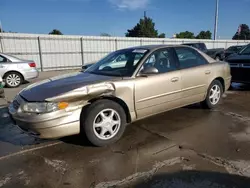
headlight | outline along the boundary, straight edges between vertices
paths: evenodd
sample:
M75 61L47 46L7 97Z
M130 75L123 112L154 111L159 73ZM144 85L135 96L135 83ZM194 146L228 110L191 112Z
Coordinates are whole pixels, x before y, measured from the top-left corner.
M27 103L23 104L21 108L23 112L32 113L47 113L52 112L58 110L64 109L68 107L68 103L64 102L57 103L47 102L35 102L33 103Z

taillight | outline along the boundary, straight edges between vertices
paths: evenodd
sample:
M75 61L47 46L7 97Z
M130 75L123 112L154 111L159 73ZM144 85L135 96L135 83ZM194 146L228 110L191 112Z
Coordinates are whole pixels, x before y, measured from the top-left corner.
M33 62L28 64L30 65L28 66L32 67L36 67L36 64Z

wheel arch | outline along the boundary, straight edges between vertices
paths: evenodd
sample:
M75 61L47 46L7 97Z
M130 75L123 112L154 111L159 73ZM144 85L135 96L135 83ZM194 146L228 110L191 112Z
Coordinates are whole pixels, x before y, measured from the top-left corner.
M4 80L5 79L6 75L10 73L17 73L21 75L24 82L25 79L24 76L21 72L14 70L10 70L6 72L5 72L3 76Z
M218 81L222 84L223 90L223 94L225 91L225 80L221 77L216 77L211 83L216 80Z
M110 95L108 96L103 96L95 98L92 99L88 101L90 104L90 106L92 102L93 103L99 100L105 99L113 101L119 104L123 109L126 115L126 119L127 123L131 123L132 120L131 117L129 109L126 103L121 99L115 96Z

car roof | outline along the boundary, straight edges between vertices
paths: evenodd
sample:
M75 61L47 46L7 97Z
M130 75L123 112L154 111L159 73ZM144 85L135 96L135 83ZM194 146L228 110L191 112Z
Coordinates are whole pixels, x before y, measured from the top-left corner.
M23 60L17 57L3 53L0 53L0 55L1 55L13 62L18 62L25 61L27 60Z
M192 43L184 43L182 44L186 45L199 44L205 44L202 42L196 42Z
M247 45L232 45L234 46L229 46L232 47L242 47Z
M148 45L138 46L127 48L128 49L143 49L150 50L154 50L167 47L181 47L179 46L188 47L184 45L167 45L161 44L163 45Z

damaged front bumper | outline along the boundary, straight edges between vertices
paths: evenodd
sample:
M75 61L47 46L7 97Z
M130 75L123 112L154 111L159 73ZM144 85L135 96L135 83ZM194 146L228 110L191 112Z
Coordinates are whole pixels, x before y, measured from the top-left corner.
M115 90L113 84L107 83L100 84L95 84L87 86L82 87L54 97L45 99L45 101L53 102L68 101L69 105L66 109L54 111L52 112L41 114L22 112L20 106L28 102L22 96L22 91L9 106L9 111L12 117L18 126L24 131L34 136L47 139L64 137L67 136L78 134L80 133L80 121L82 109L85 106L89 104L87 101L100 96L111 93Z
M80 133L80 120L82 109L83 108L75 108L74 110L68 111L64 110L56 111L49 113L41 114L37 114L25 113L18 111L18 107L16 105L14 100L13 103L10 104L9 108L9 112L16 125L24 131L30 135L41 138L50 139L54 139L72 135L75 135Z

